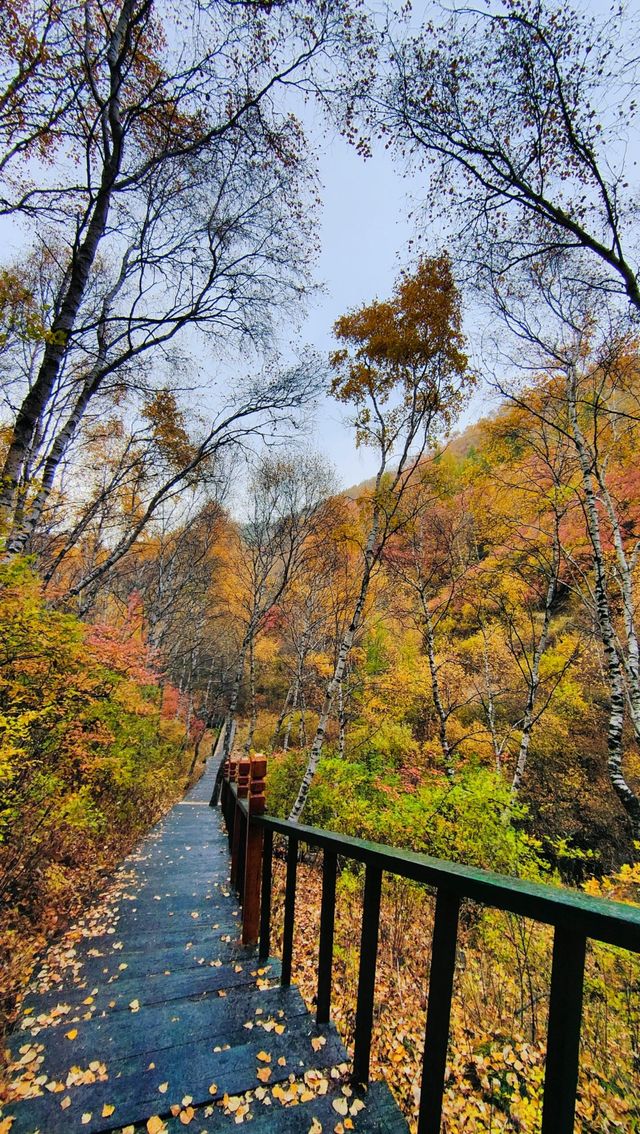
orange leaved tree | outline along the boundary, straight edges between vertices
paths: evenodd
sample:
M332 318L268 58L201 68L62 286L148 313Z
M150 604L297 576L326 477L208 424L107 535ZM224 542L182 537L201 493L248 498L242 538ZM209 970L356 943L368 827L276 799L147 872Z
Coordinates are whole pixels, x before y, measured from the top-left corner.
M414 273L403 272L389 301L369 304L338 319L334 329L337 337L344 345L331 356L335 374L331 389L336 399L353 408L357 443L370 446L379 454L379 464L368 504L368 533L362 547L360 584L350 620L341 639L332 676L328 682L308 763L290 818L297 821L302 812L320 758L332 705L341 685L350 650L361 621L371 580L378 568L386 544L412 510L405 504L411 488L413 471L437 436L449 428L472 380L463 346L460 297L454 283L449 258L445 255L421 259Z

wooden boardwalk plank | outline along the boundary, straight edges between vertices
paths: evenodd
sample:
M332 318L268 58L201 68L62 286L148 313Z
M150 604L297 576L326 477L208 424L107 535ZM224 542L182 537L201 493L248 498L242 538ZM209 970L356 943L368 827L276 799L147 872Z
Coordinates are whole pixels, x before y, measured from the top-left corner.
M329 1134L333 1131L341 1117L332 1104L339 1099L344 1099L341 1085L332 1083L325 1095L315 1095L312 1100L293 1104L269 1097L252 1099L244 1122L250 1121L250 1134L270 1134L276 1126L279 1134L307 1134L316 1122ZM350 1119L353 1124L353 1134L399 1134L398 1109L386 1085L381 1083L372 1083L368 1090L354 1089L348 1101L353 1110ZM191 1128L199 1132L204 1129L209 1134L219 1134L237 1128L233 1112L218 1107L210 1114L212 1107L197 1107ZM180 1134L186 1129L177 1116L167 1120L167 1134ZM352 1104L357 1101L365 1104L361 1111ZM145 1126L138 1126L135 1133L143 1134Z
M25 999L20 1023L10 1040L14 1098L2 1109L12 1134L69 1134L76 1131L119 1131L128 1126L144 1132L148 1118L160 1115L169 1131L186 1128L175 1111L193 1106L193 1130L214 1132L237 1124L237 1106L257 1133L277 1120L284 1134L306 1134L315 1118L333 1130L344 1104L346 1052L332 1024L317 1028L295 987L279 987L280 961L258 962L256 949L241 946L239 907L230 887L228 845L218 814L207 808L214 772L213 767L141 844L116 873L100 901L42 958ZM354 1129L365 1134L395 1134L407 1128L385 1087L378 1083L353 1117Z
M228 964L212 968L208 966L178 969L167 974L148 975L141 990L139 977L125 974L115 983L91 987L93 999L91 1015L108 1010L112 1012L129 1011L129 1003L138 996L141 1005L157 1004L183 998L194 998L224 989L255 985L255 978L247 965L237 972L238 966ZM89 1009L83 1002L87 996L87 987L70 989L62 997L60 992L50 992L27 998L24 1007L30 1009L29 1017L23 1017L21 1024L22 1033L38 1035L38 1031L33 1026L39 1015L49 1015L54 1007L62 1002L70 1009L53 1020L40 1021L40 1026L59 1026L70 1020L85 1017ZM268 976L278 977L279 964L271 962Z

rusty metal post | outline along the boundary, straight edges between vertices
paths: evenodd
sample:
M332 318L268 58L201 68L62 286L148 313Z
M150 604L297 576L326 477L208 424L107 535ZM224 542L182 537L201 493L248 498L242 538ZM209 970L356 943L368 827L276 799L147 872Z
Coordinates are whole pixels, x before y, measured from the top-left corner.
M267 758L262 754L256 754L251 761L251 771L248 803L249 807L249 821L247 827L242 934L242 944L256 944L259 933L263 842L263 829L251 821L253 816L265 814L265 782L267 767Z
M240 892L242 888L243 878L242 874L244 854L243 844L245 835L245 826L244 817L238 804L239 800L246 800L249 792L249 786L251 763L249 757L241 757L237 762L237 799L233 824L233 835L231 847L231 883Z

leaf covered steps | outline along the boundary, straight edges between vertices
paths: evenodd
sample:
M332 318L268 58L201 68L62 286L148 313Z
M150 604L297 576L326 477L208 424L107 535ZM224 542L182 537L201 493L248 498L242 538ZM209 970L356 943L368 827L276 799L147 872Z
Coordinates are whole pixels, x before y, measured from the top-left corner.
M72 1134L76 1131L169 1131L189 1129L210 1134L248 1122L256 1134L278 1125L282 1134L350 1134L401 1134L407 1127L384 1084L373 1084L369 1092L354 1092L347 1083L347 1054L332 1024L318 1029L296 989L279 987L280 962L259 963L255 949L239 945L238 903L230 890L228 844L214 811L178 804L118 871L104 896L40 962L24 1001L22 1019L10 1041L10 1093L0 1119L0 1134ZM185 800L208 801L214 774L209 772Z

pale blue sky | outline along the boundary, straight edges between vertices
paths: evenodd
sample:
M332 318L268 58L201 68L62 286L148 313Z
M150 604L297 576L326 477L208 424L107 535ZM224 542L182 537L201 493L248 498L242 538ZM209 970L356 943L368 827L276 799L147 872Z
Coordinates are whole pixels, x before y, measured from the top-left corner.
M300 333L300 341L310 345L325 355L336 345L331 332L334 321L345 312L377 298L384 299L390 294L399 271L409 260L408 244L411 234L406 196L407 185L384 149L365 162L344 139L338 136L324 143L320 160L323 202L320 238L322 249L317 268L317 279L325 284L326 292L314 300ZM375 470L375 456L363 449L356 449L352 430L344 424L345 409L328 397L319 409L312 444L333 460L343 484L348 485L364 480Z
M415 222L410 215L417 202L425 199L426 177L405 175L401 167L383 147L377 147L372 157L365 160L340 136L319 140L323 206L320 230L321 251L315 277L325 285L325 293L314 300L297 339L299 343L307 343L325 357L336 345L331 333L334 321L343 313L378 298L384 300L390 296L400 270L416 260L410 242L416 234L416 224L426 224L424 217ZM343 487L356 484L372 475L377 466L376 455L369 450L356 448L352 429L347 425L345 408L327 397L319 408L309 438L310 445L331 458ZM461 425L480 417L483 407L483 396L479 393L465 412ZM439 233L422 231L428 252L440 249ZM473 314L469 311L466 323L473 322ZM311 124L312 136L318 132Z

